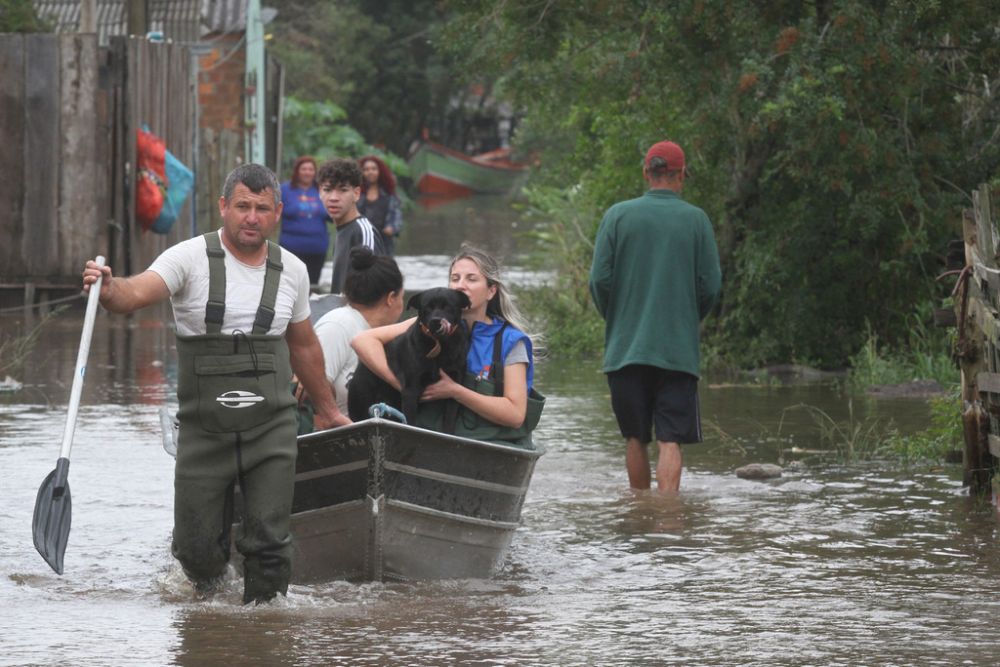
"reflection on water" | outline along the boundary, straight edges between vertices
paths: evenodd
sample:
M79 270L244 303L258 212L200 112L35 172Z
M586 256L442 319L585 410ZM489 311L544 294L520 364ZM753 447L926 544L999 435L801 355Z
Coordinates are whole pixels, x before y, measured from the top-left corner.
M834 458L814 457L767 482L741 481L732 472L747 462L776 462L788 445L819 446L811 419L786 408L802 403L816 405L838 420L848 417L847 398L835 384L799 387L702 386L702 413L720 427L701 445L687 448L681 495L674 498L627 491L621 439L609 408L607 385L594 362L542 363L537 384L550 397L536 436L548 453L540 459L506 566L493 580L293 586L287 599L257 608L239 606L239 582L213 601L198 601L187 589L170 554L173 461L160 447L158 406L173 399L176 366L170 329L155 311L132 317L99 316L69 472L75 506L64 577L51 572L31 546L30 524L35 492L57 458L83 309L60 318L44 331L18 393L0 396L0 536L2 664L129 665L912 665L995 664L994 610L1000 605L1000 552L994 511L964 495L959 467L902 467L896 463L838 464ZM920 402L876 402L854 399L854 412L912 429L927 423L927 410Z

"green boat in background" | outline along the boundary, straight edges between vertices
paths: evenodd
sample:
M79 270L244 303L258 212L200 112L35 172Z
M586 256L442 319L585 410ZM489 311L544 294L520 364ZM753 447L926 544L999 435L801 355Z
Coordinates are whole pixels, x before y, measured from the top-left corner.
M466 197L475 194L515 194L526 182L528 174L528 165L510 161L510 149L504 148L471 157L460 152L432 142L424 140L418 146L411 156L409 162L410 171L420 194L450 198Z

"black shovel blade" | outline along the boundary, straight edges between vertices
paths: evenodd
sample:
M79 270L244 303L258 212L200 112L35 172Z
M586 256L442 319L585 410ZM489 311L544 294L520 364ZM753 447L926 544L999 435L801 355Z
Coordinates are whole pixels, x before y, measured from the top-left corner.
M33 539L36 550L57 574L63 574L63 564L71 523L71 499L68 478L69 459L60 457L57 461L56 467L45 479L39 489L36 499L33 520Z

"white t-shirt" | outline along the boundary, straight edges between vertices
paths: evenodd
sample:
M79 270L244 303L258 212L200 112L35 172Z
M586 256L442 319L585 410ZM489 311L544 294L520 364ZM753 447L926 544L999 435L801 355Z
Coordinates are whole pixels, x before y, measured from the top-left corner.
M324 354L325 375L333 388L337 404L343 414L347 414L347 384L353 375L358 363L358 358L350 344L352 339L359 333L370 328L363 315L351 306L347 305L332 310L323 315L315 325L315 330Z
M170 247L155 259L149 268L164 280L169 290L178 334L187 336L206 334L205 311L209 293L209 266L204 237L199 235ZM226 276L226 306L222 328L222 334L230 334L237 330L250 334L262 294L267 262L257 266L250 266L239 261L224 247ZM308 272L304 263L290 252L284 250L281 254L282 270L275 305L275 315L268 333L272 335L283 335L288 324L308 319L310 314Z

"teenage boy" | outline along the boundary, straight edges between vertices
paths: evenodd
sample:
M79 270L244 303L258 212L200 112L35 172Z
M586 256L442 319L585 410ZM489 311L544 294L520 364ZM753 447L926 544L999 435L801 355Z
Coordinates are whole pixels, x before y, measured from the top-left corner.
M377 255L387 255L381 235L367 219L358 212L357 203L361 196L362 172L355 160L333 159L321 165L317 175L320 198L336 227L336 233L333 259L331 293L342 295L348 267L350 263L350 250L356 246L365 246Z

